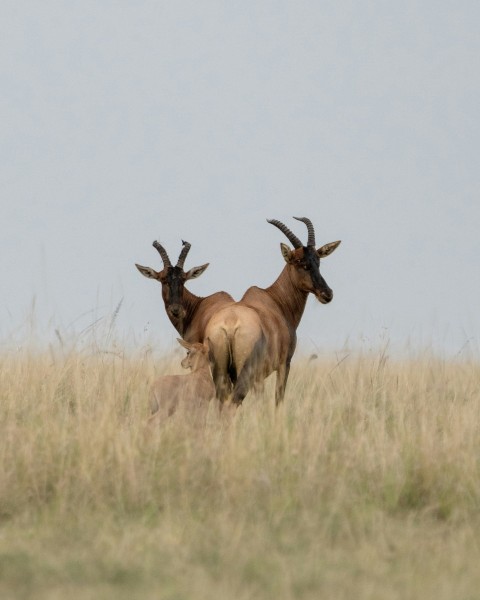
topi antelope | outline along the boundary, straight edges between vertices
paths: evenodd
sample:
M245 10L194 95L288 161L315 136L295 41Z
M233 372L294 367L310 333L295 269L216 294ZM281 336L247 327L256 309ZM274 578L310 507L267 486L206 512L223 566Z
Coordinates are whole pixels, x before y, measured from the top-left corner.
M155 279L162 284L162 295L168 317L179 334L188 342L203 342L206 325L215 312L225 305L233 302L233 298L223 290L206 297L199 297L188 291L185 287L186 281L200 276L208 268L209 263L193 268L186 273L183 268L185 260L191 246L188 242L182 241L183 246L176 265L173 267L166 251L158 241L154 241L153 246L158 250L163 262L163 269L158 272L151 268L136 264L137 269L147 278Z
M209 401L215 397L215 388L212 378L209 357L209 348L207 344L195 343L188 343L181 339L176 339L187 351L187 355L181 362L182 367L191 369L191 373L184 375L170 375L164 376L155 381L151 388L150 403L152 414L148 419L148 423L160 421L170 416L181 407L196 417L206 416L208 409Z
M263 289L255 286L248 289L240 301L225 307L215 313L208 325L206 335L211 341L213 373L217 396L221 402L225 401L233 387L233 403L239 405L250 390L256 387L261 389L264 379L273 372L277 371L275 396L277 405L283 400L290 367L290 363L296 347L296 331L304 311L308 295L312 293L324 305L333 299L333 293L319 272L320 259L329 255L338 247L340 241L333 242L316 249L314 227L309 219L293 217L307 225L308 239L306 247L283 223L277 220L267 221L282 231L293 245L293 250L281 242L281 251L286 264L276 281L270 287Z

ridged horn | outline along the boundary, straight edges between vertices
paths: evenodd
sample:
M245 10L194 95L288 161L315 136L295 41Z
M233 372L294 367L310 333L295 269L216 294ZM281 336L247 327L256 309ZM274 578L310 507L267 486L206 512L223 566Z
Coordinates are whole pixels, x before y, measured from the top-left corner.
M182 249L177 262L176 267L179 267L183 269L184 263L187 255L191 247L191 244L183 240L182 241Z
M152 245L156 248L160 255L164 264L164 267L169 267L172 265L171 264L170 260L166 251L163 247L159 242L155 240Z
M310 219L309 219L305 217L300 218L298 217L293 217L293 218L306 224L308 232L308 237L307 246L315 246L315 233L313 225Z
M293 233L288 227L281 222L275 219L271 220L267 220L267 222L275 226L284 233L291 243L293 244L294 248L299 248L304 247L302 243Z

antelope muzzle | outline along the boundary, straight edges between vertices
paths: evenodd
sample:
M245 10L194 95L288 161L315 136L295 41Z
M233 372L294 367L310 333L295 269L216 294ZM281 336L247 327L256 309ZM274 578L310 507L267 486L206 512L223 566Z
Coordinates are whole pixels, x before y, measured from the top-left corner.
M327 304L332 301L333 297L333 291L329 288L326 289L321 291L316 294L317 299L323 304Z
M177 319L181 319L185 317L186 312L184 308L181 304L172 304L168 306L167 311L169 315L173 318Z

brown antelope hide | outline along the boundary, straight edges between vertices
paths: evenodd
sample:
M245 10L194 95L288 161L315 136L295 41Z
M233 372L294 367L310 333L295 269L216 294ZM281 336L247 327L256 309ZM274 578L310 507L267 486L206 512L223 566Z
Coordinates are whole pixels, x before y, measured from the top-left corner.
M188 242L182 241L183 246L176 265L173 267L166 251L158 241L154 241L153 245L159 253L163 262L163 269L158 272L151 268L136 264L137 269L146 277L157 280L162 285L162 295L168 317L175 328L182 338L189 342L203 342L206 325L215 312L220 308L233 302L233 298L223 290L203 298L195 295L185 288L185 283L189 280L200 276L206 269L209 263L193 268L186 272L183 268L185 260L191 246Z
M290 367L290 363L296 347L296 331L304 311L308 295L312 294L323 304L330 303L334 294L320 273L320 259L329 255L338 247L340 241L329 243L316 249L314 228L309 218L295 218L307 225L308 239L306 246L282 223L276 220L267 221L282 231L293 245L293 250L281 242L281 252L286 264L276 281L268 288L250 287L239 302L229 305L216 312L208 324L206 335L211 340L214 379L217 396L221 402L225 401L233 387L232 403L240 404L252 388L262 389L265 378L276 370L276 389L275 396L277 404L283 399Z
M179 409L183 409L188 414L197 419L206 417L210 400L215 398L215 388L212 378L209 357L209 349L207 344L190 343L178 338L179 343L187 350L187 355L181 362L182 368L191 369L191 373L184 375L170 375L164 376L155 381L151 388L150 403L152 414L148 419L148 423L161 422Z

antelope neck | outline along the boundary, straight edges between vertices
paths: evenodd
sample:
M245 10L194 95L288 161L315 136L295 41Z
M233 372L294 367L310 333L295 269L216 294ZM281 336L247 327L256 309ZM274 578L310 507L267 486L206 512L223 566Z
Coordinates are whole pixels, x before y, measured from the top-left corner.
M289 323L296 330L299 324L304 311L308 295L308 292L299 289L293 282L290 275L290 270L288 265L286 265L274 283L270 287L265 290L275 302L281 312Z

